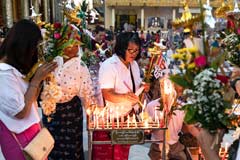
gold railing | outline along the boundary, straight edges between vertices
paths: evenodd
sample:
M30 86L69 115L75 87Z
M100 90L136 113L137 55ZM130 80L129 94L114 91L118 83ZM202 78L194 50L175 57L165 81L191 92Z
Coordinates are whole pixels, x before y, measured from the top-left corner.
M106 5L109 6L146 6L161 7L159 6L168 7L181 7L182 5L182 0L105 0ZM214 7L218 7L221 6L222 0L212 0L211 2L210 0L210 5ZM189 2L189 7L198 7L199 5L198 0L193 0ZM233 3L233 0L229 0L229 2L232 6ZM202 0L202 3L206 3L206 0Z

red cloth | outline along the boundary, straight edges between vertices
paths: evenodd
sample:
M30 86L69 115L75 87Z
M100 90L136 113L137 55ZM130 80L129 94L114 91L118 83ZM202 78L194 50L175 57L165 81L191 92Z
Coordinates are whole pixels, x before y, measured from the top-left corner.
M93 160L128 160L129 151L130 147L130 145L113 145L113 146L110 144L94 144L93 147L92 154ZM104 131L96 131L94 132L93 133L93 140L96 141L106 141L111 140L110 136L110 132Z

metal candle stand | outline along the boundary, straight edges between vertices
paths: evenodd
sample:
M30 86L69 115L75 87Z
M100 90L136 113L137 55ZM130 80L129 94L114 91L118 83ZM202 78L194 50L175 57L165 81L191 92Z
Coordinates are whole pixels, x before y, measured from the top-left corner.
M90 118L92 116L87 115L87 119L88 139L88 160L92 160L92 145L94 144L98 145L99 144L113 144L111 145L118 144L138 144L151 143L155 142L162 143L162 160L166 160L166 136L167 124L167 120L166 116L162 116L165 117L161 120L159 120L154 122L150 122L144 123L144 121L142 122L131 122L127 121L121 122L106 122L100 121L96 126L96 122L93 122L93 118L94 117ZM93 138L93 132L95 131L107 131L111 132L111 140L109 141L94 141ZM151 140L145 139L144 133L148 131L153 131L158 130L162 130L163 132L163 140Z

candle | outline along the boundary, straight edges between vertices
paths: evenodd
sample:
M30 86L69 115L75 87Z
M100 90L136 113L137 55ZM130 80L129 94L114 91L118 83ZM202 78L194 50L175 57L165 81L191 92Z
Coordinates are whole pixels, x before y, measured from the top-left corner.
M158 121L160 121L160 126L163 127L164 125L164 112L162 111L160 111L160 116Z
M226 157L228 152L228 143L226 141L225 145L224 154L222 158L222 160L225 160Z
M111 117L112 124L112 128L113 130L115 126L113 125L115 125L114 122L114 116L112 112L112 109L111 111L111 115L110 113Z
M96 128L98 128L99 123L98 119L99 121L99 118L97 114L96 116Z
M144 127L147 128L149 127L147 119L144 123Z
M123 128L124 120L124 116L121 116L121 128Z
M117 106L116 117L117 115L117 128L119 128L119 111L118 113L119 109Z
M133 121L135 125L135 128L137 128L137 126L135 114L133 116Z
M122 116L121 114L121 128L123 128L124 118L123 114ZM120 112L122 112L123 108L123 106L120 107Z
M146 104L147 102L145 98L142 110L142 123L144 120L144 109L146 108Z
M160 119L163 119L163 111L160 111L159 116L160 114Z
M157 125L158 129L160 126L159 122L159 118L157 116Z
M102 114L102 129L104 129L104 123L105 125L104 118L104 114ZM104 112L103 111L103 113L104 113Z
M96 125L96 121L95 114L93 114L93 126L95 129Z
M156 111L157 107L155 107L154 114L154 121L157 122L156 119L157 121L157 109Z
M127 128L129 128L130 118L130 116L128 114L127 121Z
M112 111L110 107L109 112L110 110L109 119L110 123L112 123Z
M107 119L106 126L108 129L109 125L109 108L107 108Z

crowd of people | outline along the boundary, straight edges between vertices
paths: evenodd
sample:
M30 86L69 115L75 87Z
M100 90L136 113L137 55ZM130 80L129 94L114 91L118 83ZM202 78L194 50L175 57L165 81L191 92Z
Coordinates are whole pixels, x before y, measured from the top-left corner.
M91 77L91 64L85 65L81 59L81 55L79 55L79 43L71 43L71 45L64 45L63 49L62 66L53 61L46 62L38 68L33 77L28 82L23 79L38 60L39 54L38 46L42 39L41 31L39 27L29 20L19 20L9 31L0 46L0 137L1 149L6 160L24 159L21 147L27 145L40 130L42 121L44 126L48 128L55 140L55 146L48 158L60 160L61 159L84 159L83 148L83 107L87 110L88 102L97 103L101 108L105 104L112 107L121 106L125 106L121 113L125 116L135 114L139 108L138 104L141 99L133 93L143 85L149 103L147 109L150 115L154 118L153 111L159 104L158 98L161 97L159 88L153 87L154 83L143 83L144 73L147 65L149 65L151 56L147 49L156 43L166 47L163 53L166 68L172 69L176 62L171 59L171 55L174 54L176 49L183 46L183 40L189 36L189 32L169 30L166 36L160 30L155 33L150 31L130 32L126 26L124 26L125 30L121 32L115 32L111 26L108 31L103 27L97 26L92 35L90 47L85 46L80 49L84 52L93 52L99 59L98 63L99 69L98 79L99 83L94 83L99 85L103 102L101 103L94 98L96 94ZM50 72L54 73L58 85L62 91L62 95L56 105L56 109L55 113L51 115L52 119L49 123L48 117L44 115L41 121L37 110L37 106L41 92L43 81L45 81ZM187 160L189 156L183 144L179 143L179 134L182 130L184 113L183 111L176 111L170 120L169 127L171 135L168 141L169 147L169 159L174 159ZM115 160L119 159L124 160L128 159L130 145L114 145L108 148L110 158ZM149 157L153 160L161 159L161 150L159 144L156 143L151 146L149 153ZM182 89L178 86L174 86L179 108L185 101L181 98ZM100 139L98 138L104 136L108 138L109 132L94 132L95 141ZM161 133L153 133L152 137L161 139L163 135ZM234 84L238 93L240 87L239 78ZM105 152L93 146L93 152ZM21 146L14 139L13 134L18 138ZM75 29L71 32L77 33L81 31ZM93 159L100 159L94 154ZM213 44L218 42L217 36ZM239 69L235 74L240 75ZM72 38L75 36L68 36Z

